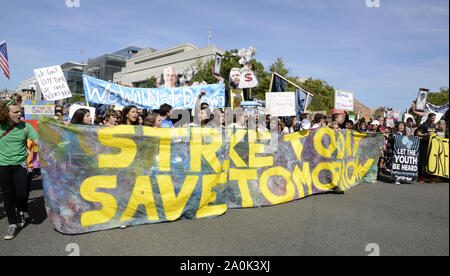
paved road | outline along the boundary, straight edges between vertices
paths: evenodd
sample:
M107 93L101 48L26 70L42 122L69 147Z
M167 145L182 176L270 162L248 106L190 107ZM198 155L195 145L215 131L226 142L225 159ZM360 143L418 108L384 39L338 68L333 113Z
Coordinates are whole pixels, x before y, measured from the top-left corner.
M253 209L230 210L224 215L214 219L193 221L189 220L119 229L74 236L63 235L55 231L46 217L42 190L34 190L31 194L31 207L30 212L36 221L23 229L15 240L9 241L0 240L0 255L67 255L66 246L72 242L79 245L81 255L94 255L209 256L284 256L313 255L367 255L366 246L372 243L377 244L381 255L449 255L449 183L434 184L396 185L379 182L373 184L362 184L342 195L336 194L326 194L314 196L283 205ZM0 233L2 237L7 228L7 221L3 214L3 200L0 193Z

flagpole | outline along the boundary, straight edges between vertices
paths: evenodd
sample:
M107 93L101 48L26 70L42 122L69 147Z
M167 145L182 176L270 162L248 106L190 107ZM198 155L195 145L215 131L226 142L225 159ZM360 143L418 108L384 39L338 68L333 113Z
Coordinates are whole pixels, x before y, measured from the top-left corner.
M210 44L212 36L211 28L209 28L209 33L208 42L208 46L210 46Z

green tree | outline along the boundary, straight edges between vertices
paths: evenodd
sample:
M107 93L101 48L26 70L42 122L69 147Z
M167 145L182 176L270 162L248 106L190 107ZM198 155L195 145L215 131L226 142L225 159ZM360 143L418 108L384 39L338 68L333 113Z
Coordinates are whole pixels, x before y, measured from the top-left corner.
M271 72L275 72L284 77L288 77L290 71L286 66L284 62L282 57L278 57L276 61L271 65L270 64L269 68Z
M269 91L270 79L270 73L264 71L264 65L254 59L251 61L252 69L258 79L259 85L257 88L252 89L252 96L256 98L263 99L265 98L265 93ZM232 68L242 68L242 65L239 64L240 57L237 56L238 50L234 49L236 50L226 51L222 59L221 69L220 74L223 78L227 90L229 90L229 75ZM213 83L217 83L218 80L214 77L212 73L212 69L214 66L214 59L212 59L207 62L202 62L199 58L195 64L199 70L197 74L193 78L192 82L200 82L204 81L210 84Z
M325 111L329 114L334 107L334 103L335 89L326 82L319 79L315 80L309 78L304 82L300 84L302 88L314 94L314 96L308 109L312 111Z
M146 82L147 82L145 86L143 87L146 88L156 88L156 86L157 78L153 76L152 77L147 79Z
M427 100L429 103L439 106L444 105L449 103L449 88L447 87L441 87L440 90L440 92L435 92L429 93Z
M78 94L73 94L71 100L70 98L70 102L71 104L77 102L85 102L85 96Z

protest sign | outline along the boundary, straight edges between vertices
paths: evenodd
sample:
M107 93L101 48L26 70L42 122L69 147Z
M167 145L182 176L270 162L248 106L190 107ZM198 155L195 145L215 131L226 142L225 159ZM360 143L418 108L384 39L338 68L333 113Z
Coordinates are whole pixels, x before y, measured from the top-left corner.
M85 109L89 110L92 122L92 124L94 124L96 111L95 107L89 107L76 104L74 104L70 106L69 115L69 120L70 122L72 118L76 111L80 109Z
M256 76L254 72L253 71L246 68L243 68L241 71L239 86L239 89L243 89L254 88L258 86L258 81Z
M221 54L217 53L216 52L215 63L214 69L214 73L216 76L220 76L221 67L222 61L223 56Z
M396 110L388 110L386 120L386 125L393 128L395 125L395 123L399 121L400 115L400 111Z
M418 176L418 168L419 148L421 139L417 137L398 135L394 135L394 141L392 164L392 169L391 174L395 181L411 183L417 180Z
M345 91L341 90L336 90L335 93L335 109L338 110L350 111L354 111L354 96L352 92Z
M244 101L243 90L239 89L230 89L231 101L231 108L233 109L239 107L241 102Z
M201 102L205 102L209 104L210 108L225 108L225 84L204 85L187 87L161 88L148 89L144 88L131 88L100 80L83 74L83 79L86 102L110 105L120 105L125 106L134 105L140 108L159 109L162 104L169 104L175 109L194 109L195 102L201 91L205 91L206 93Z
M249 115L260 114L260 115L265 114L264 109L257 101L242 101L240 104L243 110Z
M283 116L296 116L296 107L295 102L296 98L295 96L295 92L271 92L266 94L266 102L267 114L280 117Z
M432 135L429 140L428 155L427 172L432 175L438 176L440 177L449 178L449 139L444 139L436 135Z
M46 208L49 220L57 231L68 234L77 234L115 228L125 225L130 226L171 221L179 219L198 219L215 217L224 214L228 208L247 208L280 204L315 194L338 190L345 190L364 182L374 182L377 174L377 161L381 153L384 137L380 134L363 134L347 131L336 132L328 128L321 128L313 132L306 131L272 138L269 132L259 132L236 129L224 134L214 128L188 128L160 129L137 126L96 127L80 125L65 126L50 118L41 118L39 122L40 152Z
M47 116L47 117L56 115L55 114L55 103L52 101L41 101L25 100L24 103L25 120L38 120L40 116Z
M431 104L427 102L425 105L425 116L422 117L422 121L421 122L422 124L426 122L428 120L428 116L431 112L432 113L436 114L436 122L437 122L442 119L445 114L449 109L449 105L448 103L444 105L440 106L438 106Z
M60 65L33 70L40 88L45 100L50 101L54 101L72 97L72 95L63 72Z
M416 110L419 111L425 111L426 107L426 103L429 91L429 89L420 88L419 91L418 96L416 102Z

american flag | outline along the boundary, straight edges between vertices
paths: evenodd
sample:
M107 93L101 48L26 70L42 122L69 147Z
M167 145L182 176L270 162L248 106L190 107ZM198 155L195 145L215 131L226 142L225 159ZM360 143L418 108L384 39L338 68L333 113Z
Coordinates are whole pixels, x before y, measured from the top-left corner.
M8 62L7 48L6 41L4 41L0 43L0 66L3 71L5 76L9 79L10 79L9 63Z

